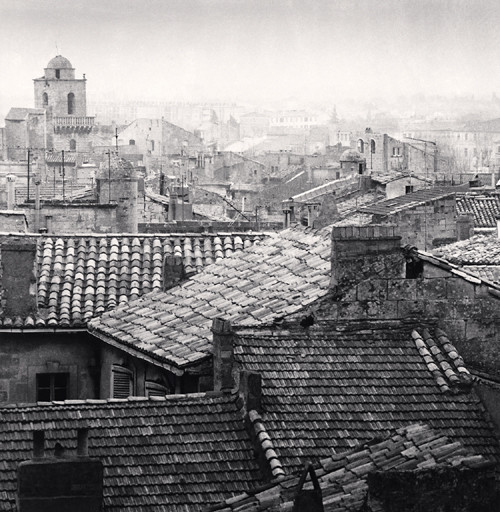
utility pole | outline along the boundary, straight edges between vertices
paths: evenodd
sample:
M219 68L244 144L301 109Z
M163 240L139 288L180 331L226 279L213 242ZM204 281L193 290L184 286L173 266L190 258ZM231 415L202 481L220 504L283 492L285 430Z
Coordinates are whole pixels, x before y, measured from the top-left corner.
M28 147L27 154L27 202L29 202L30 198L30 153L31 153L29 148Z
M63 201L65 201L65 167L64 154L64 150L62 150L62 181L63 189L62 187L63 197Z
M115 131L115 140L116 152L117 157L118 155L118 130L116 126Z
M107 153L108 157L108 204L111 203L111 152L109 149Z

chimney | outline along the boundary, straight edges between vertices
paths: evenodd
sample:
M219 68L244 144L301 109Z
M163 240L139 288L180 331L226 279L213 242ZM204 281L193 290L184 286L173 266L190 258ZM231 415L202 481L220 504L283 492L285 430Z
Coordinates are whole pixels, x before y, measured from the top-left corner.
M367 226L356 226L334 227L332 232L331 279L331 286L337 299L341 299L346 292L362 281L371 278L395 278L404 276L404 259L401 249L401 236L396 234L396 226L390 225L369 225Z
M77 455L80 457L88 457L88 428L80 428L77 432Z
M227 392L231 391L234 385L234 381L232 373L234 357L233 348L233 331L230 321L219 318L215 318L212 323L213 343L213 359L214 381L214 391L220 391Z
M332 194L326 195L323 200L319 208L318 216L313 220L312 225L314 229L320 229L333 223L338 217L338 211L336 199L335 195L335 191L333 191Z
M244 402L246 411L248 412L253 410L260 413L262 409L261 407L262 391L262 379L260 374L256 372L245 371L240 372L239 388L240 394Z
M67 454L59 443L55 443L54 456L44 456L44 431L33 431L34 450L33 459L21 462L18 466L17 481L18 497L16 509L20 512L60 512L101 512L103 497L103 466L101 461L89 458L87 451L88 429L78 429L78 456Z
M177 255L173 256L169 255L165 257L163 265L163 292L183 282L187 278L182 257Z
M33 238L8 237L1 245L1 258L0 279L4 303L5 301L4 314L7 317L14 317L19 316L24 318L37 312L37 296L35 266L37 245Z
M457 226L457 240L459 241L469 239L474 233L474 219L472 214L467 214L463 215L459 215L456 222ZM497 229L498 227L498 219L497 221Z
M16 186L15 187L16 180L16 176L12 174L10 174L6 176L7 182L7 209L12 211L15 207L16 202L15 198Z
M33 459L44 458L45 448L45 432L41 431L33 430Z

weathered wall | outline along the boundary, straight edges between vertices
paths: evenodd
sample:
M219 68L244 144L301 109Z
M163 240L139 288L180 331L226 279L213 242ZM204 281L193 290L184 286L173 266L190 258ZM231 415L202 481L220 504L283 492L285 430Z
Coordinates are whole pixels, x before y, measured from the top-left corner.
M0 356L2 363L0 367L0 403L27 403L36 401L36 375L40 373L69 373L69 398L79 399L98 398L99 388L99 344L85 332L79 333L72 332L48 333L15 333L5 331L1 333Z
M74 93L74 111L71 115L80 116L86 116L86 79L52 79L46 80L39 79L34 81L35 108L46 108L43 104L43 94L46 93L48 97L48 107L51 108L53 116L66 116L69 114L68 109L68 93Z
M498 510L497 494L494 475L491 467L479 468L465 468L446 467L415 471L388 471L371 473L368 477L368 484L369 490L366 509L370 511L375 510L382 510L386 512L417 512L424 511L469 512L476 511L493 512Z
M46 228L48 233L56 233L60 234L71 233L109 233L120 232L117 221L117 204L107 204L101 205L93 203L65 203L52 201L42 203L40 213L40 229ZM36 223L36 211L33 204L24 205L24 211L28 220L29 231L34 232Z
M421 249L431 249L440 245L453 242L458 239L457 228L457 221L456 200L454 196L439 199L427 204L423 204L394 213L388 216L374 215L372 222L375 224L393 224L398 226L398 229L403 238L403 244L407 244L412 245Z
M500 377L500 292L490 288L478 279L473 278L465 279L457 273L437 266L427 261L423 261L422 268L411 278L405 275L413 263L408 261L409 256L397 247L397 240L389 226L363 226L365 227L334 228L332 242L332 296L324 300L317 313L341 321L355 319L395 319L412 322L417 326L422 322L436 322L449 336L468 365L489 374Z

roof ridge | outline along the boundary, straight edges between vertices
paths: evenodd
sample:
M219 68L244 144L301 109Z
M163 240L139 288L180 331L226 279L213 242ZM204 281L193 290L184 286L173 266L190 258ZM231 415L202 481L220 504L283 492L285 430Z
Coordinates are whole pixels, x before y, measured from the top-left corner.
M277 480L283 479L285 476L285 472L276 452L272 441L265 427L261 415L255 410L249 411L248 416L251 422L257 439L268 463L273 477Z
M469 371L465 368L465 364L463 360L459 355L457 349L453 346L444 332L436 328L437 342L427 328L423 328L422 335L414 328L411 335L419 352L428 368L442 392L447 393L451 392L456 393L469 391L472 384L472 379Z
M209 391L204 392L176 394L172 394L161 396L152 396L148 397L140 396L130 396L126 398L86 399L70 399L62 401L54 401L46 402L6 404L0 406L0 410L10 410L14 409L18 411L29 409L44 409L50 407L85 406L120 406L141 403L142 405L146 404L165 404L173 402L175 403L199 399L201 401L208 398L224 401L236 401L239 395L235 392L224 393L220 392Z

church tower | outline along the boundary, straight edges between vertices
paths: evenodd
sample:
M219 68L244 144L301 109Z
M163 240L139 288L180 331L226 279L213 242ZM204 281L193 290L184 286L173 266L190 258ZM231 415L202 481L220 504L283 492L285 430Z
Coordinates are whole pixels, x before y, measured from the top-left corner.
M35 107L51 110L52 116L56 117L71 116L86 116L86 81L85 77L80 79L75 78L75 70L72 66L70 61L60 54L49 61L43 77L34 79Z

